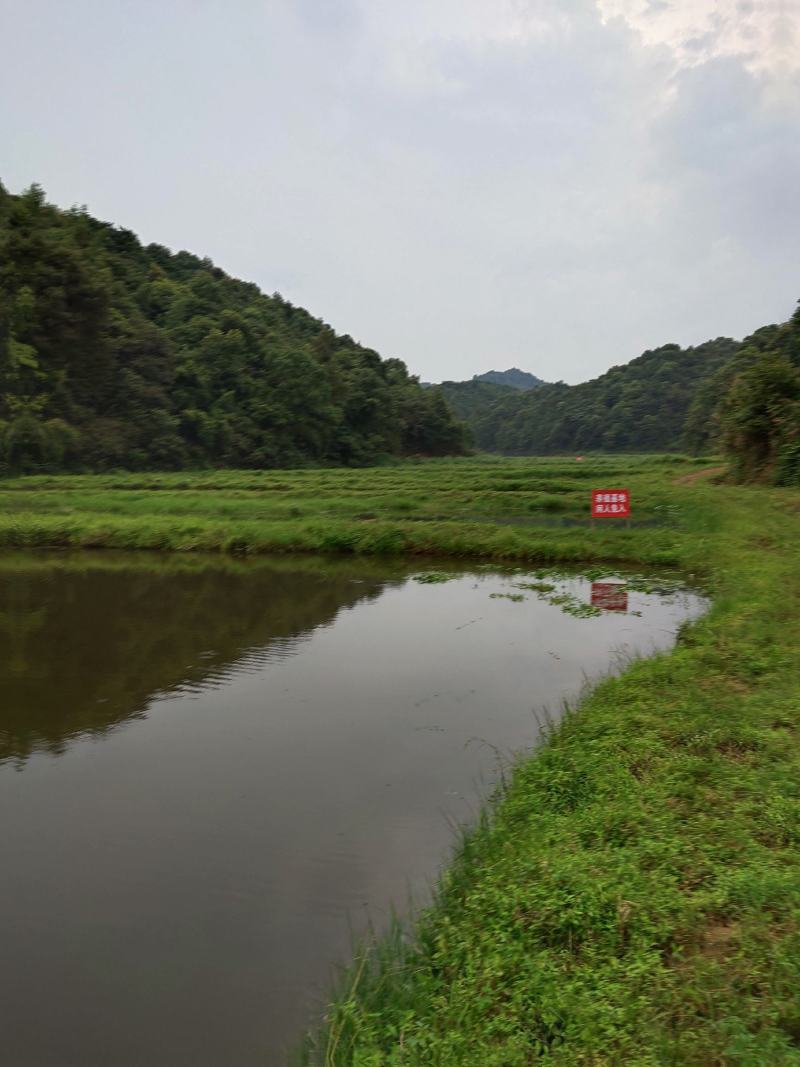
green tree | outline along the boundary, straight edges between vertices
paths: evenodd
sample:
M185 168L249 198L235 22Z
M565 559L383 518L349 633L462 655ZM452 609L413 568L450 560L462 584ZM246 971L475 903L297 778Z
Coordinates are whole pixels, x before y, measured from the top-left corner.
M764 352L754 363L735 378L722 406L722 443L740 477L770 477L781 482L797 482L800 468L800 370L782 353Z
M209 260L155 245L143 246L134 233L96 220L83 210L60 211L47 203L39 186L13 197L0 184L0 469L35 470L74 468L176 468L191 465L283 466L310 463L370 464L385 455L423 451L435 455L464 449L464 434L443 401L429 397L400 360L385 360L278 295L265 296L254 285L229 277Z

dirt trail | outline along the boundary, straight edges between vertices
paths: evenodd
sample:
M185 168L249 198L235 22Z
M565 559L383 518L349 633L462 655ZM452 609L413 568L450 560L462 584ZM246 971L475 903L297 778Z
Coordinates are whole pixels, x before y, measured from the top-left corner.
M722 473L727 469L724 465L707 468L678 477L674 480L674 484L692 484L700 480L709 478Z

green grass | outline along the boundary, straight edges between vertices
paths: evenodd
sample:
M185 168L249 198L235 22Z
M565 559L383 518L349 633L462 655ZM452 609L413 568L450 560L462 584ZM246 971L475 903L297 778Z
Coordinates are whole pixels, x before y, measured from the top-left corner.
M460 844L429 909L418 916L409 932L398 927L379 943L363 946L330 1007L325 1028L307 1047L307 1061L368 1067L514 1067L531 1064L798 1064L800 1055L800 555L797 542L800 496L796 493L705 484L677 485L668 466L652 494L673 500L683 562L702 574L716 601L709 615L684 630L673 653L634 663L623 675L600 684L536 754L521 762L478 825Z
M701 581L714 600L710 614L683 630L674 652L640 662L595 688L537 753L521 761L475 827L459 844L428 909L360 950L332 999L324 1029L308 1041L308 1062L359 1067L521 1067L532 1063L608 1065L800 1065L800 495L795 491L679 481L697 468L680 457L608 457L575 461L466 459L361 471L242 472L21 479L0 484L0 544L61 545L253 551L319 551L400 556L417 553L521 561L673 564ZM630 486L635 518L654 525L584 524L591 486Z
M446 460L367 470L228 471L169 474L130 474L30 477L0 481L0 546L27 547L55 546L253 553L312 552L376 555L429 555L552 562L607 561L674 565L683 563L682 530L696 523L690 508L677 506L661 484L672 473L693 469L693 462L679 457L600 457L585 461L492 459ZM630 483L634 496L636 525L631 531L610 520L588 529L589 487L622 478Z

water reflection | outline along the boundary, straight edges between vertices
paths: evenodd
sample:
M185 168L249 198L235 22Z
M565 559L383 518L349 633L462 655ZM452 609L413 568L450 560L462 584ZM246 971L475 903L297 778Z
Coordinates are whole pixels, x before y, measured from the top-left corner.
M363 927L365 912L378 922L428 885L452 842L451 820L470 820L496 770L496 753L531 747L538 739L537 708L555 711L591 677L616 665L618 655L668 647L680 622L703 609L691 594L665 597L630 588L626 612L614 588L614 610L591 611L591 582L466 571L443 583L409 581L405 564L301 560L252 562L150 559L99 554L90 556L0 558L0 685L0 858L0 1003L3 1007L2 1061L18 1067L241 1067L280 1064L327 991L332 963L349 955L350 924Z
M223 684L231 671L256 670L268 661L294 654L300 637L331 621L341 609L376 597L391 579L376 576L368 564L358 567L331 563L322 567L300 561L235 563L216 560L146 560L104 553L98 557L5 557L0 564L0 691L4 695L0 715L0 759L23 759L38 749L60 754L71 739L86 733L100 734L128 719L142 717L154 696Z

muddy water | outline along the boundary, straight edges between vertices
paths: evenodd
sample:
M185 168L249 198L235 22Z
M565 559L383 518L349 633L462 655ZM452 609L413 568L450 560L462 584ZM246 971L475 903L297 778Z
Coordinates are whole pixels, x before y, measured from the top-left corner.
M669 647L680 623L703 610L701 598L689 593L593 591L600 615L579 617L593 593L588 579L559 580L555 594L517 588L527 577L463 571L446 582L420 583L403 567L317 561L256 563L147 560L102 553L94 556L0 558L0 1059L12 1067L246 1067L281 1063L323 998L334 961L347 958L351 931L424 893L453 840L452 820L469 820L496 773L497 756L535 745L546 708L552 716L583 684L631 656ZM568 593L567 606L547 601Z

